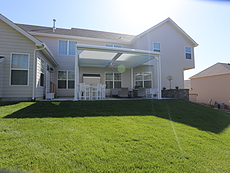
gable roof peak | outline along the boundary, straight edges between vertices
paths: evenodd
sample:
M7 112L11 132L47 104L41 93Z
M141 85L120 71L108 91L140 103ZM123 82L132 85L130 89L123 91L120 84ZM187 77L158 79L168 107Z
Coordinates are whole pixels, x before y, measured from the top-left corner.
M198 46L198 45L186 32L182 29L169 17L159 23L148 29L135 37L134 38L131 42L135 43L134 42L138 39L141 38L141 37L157 28L162 25L166 23L166 22L170 22L177 30L191 41L194 45L194 47Z

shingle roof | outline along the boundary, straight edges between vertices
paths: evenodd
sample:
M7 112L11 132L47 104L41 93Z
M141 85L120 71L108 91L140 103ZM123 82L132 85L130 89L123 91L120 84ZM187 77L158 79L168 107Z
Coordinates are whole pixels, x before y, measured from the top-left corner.
M228 63L217 63L213 65L214 66L209 67L206 69L191 77L190 78L190 79L195 78L197 78L211 76L225 74L226 74L230 73L230 64Z
M130 35L117 33L108 32L92 30L83 29L75 28L68 29L56 28L55 32L53 32L53 28L52 27L48 27L31 25L19 24L15 24L17 25L26 31L32 34L33 32L36 33L42 33L63 35L70 36L86 37L91 38L105 39L114 40L120 41L129 42L135 37L134 35Z

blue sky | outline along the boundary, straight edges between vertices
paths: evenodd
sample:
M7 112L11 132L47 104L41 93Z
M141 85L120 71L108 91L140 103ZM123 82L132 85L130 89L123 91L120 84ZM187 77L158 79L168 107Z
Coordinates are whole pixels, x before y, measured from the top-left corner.
M179 26L197 42L199 46L195 48L195 69L185 71L185 79L187 79L193 75L218 62L230 63L230 58L228 50L230 50L230 1L192 0L67 0L63 1L57 0L41 0L37 1L29 0L0 0L0 12L15 23L19 23L46 26L52 26L53 22L52 21L54 17L57 20L56 27L65 28L72 28L70 27L89 29L113 32L136 35L146 30L156 24L169 17L175 21Z

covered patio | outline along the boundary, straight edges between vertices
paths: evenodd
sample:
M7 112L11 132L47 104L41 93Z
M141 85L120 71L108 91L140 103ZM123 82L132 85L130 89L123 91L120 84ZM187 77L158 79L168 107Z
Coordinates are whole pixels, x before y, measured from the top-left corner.
M133 69L141 65L150 61L151 60L155 59L157 63L157 84L158 96L157 94L158 99L161 99L161 62L160 53L158 52L143 50L135 49L121 48L101 46L95 46L89 45L77 44L76 46L75 65L75 79L74 100L79 100L79 93L78 95L80 76L80 67L89 67L112 68L117 68L118 71L122 73L123 72L127 69L130 69L131 72L129 77L130 79L130 85L132 89L134 86L134 74Z

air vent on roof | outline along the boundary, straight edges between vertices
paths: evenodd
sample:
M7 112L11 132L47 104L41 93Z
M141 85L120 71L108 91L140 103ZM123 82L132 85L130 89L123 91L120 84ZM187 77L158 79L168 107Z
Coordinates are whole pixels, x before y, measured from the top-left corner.
M56 20L57 19L53 19L53 32L55 32L56 28L55 24Z

